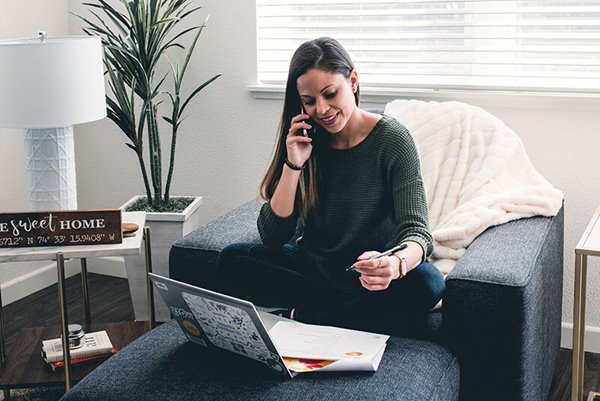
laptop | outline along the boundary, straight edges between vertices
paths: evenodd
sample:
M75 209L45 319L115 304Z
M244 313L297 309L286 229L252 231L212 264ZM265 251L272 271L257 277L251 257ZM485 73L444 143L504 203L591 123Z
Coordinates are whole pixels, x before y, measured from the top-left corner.
M172 315L190 341L205 347L223 349L252 359L264 365L277 375L293 377L302 372L367 371L376 371L382 358L389 336L380 334L334 327L305 324L257 310L251 302L180 282L169 278L150 273L149 277L169 308Z
M167 305L173 317L189 340L204 347L216 347L245 356L265 365L277 375L293 377L298 374L289 370L284 363L283 358L269 335L268 330L280 320L287 320L271 314L257 310L251 302L229 296L167 278L153 273L149 273L150 279Z

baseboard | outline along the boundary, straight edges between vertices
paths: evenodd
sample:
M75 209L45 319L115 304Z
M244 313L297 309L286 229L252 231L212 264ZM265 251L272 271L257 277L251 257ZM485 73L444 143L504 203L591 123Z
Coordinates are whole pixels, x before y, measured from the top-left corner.
M55 263L49 261L49 263L29 273L12 280L2 283L2 305L4 306L23 298L47 287L57 283L57 272ZM127 278L123 258L121 257L107 257L101 258L87 259L87 264L88 272L124 278ZM81 266L78 260L70 260L65 262L65 277L67 278L81 273Z
M586 325L585 330L585 339L584 344L586 352L600 353L600 327ZM564 348L572 349L573 339L573 324L564 322L562 323L561 338L561 347Z

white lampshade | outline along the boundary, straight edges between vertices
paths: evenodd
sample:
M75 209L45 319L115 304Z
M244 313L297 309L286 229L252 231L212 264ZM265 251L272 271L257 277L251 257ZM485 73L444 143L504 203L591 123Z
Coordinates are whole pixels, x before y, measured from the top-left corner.
M35 39L0 40L0 128L25 128L25 148L30 210L68 210L77 209L77 199L73 131L72 125L97 120L106 116L106 106L101 41L99 37L81 36L59 37L47 37L41 31Z
M60 127L97 120L106 116L106 110L101 41L99 37L81 36L48 37L42 42L39 38L27 39L0 40L0 127L9 128L37 128Z

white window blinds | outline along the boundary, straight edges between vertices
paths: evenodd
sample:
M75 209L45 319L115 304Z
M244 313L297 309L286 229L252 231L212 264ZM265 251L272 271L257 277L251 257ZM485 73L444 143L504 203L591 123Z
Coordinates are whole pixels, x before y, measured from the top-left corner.
M469 88L507 90L589 92L600 92L600 0L473 0L453 1L365 0L361 1L343 0L257 0L258 80L264 84L284 82L293 51L304 41L321 36L330 36L339 40L351 54L364 86L439 88Z

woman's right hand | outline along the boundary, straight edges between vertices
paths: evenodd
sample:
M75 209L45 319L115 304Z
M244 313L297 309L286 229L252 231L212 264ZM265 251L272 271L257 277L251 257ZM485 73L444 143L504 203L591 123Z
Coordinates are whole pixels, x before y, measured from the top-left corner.
M312 151L312 138L303 135L303 129L311 129L313 127L305 121L310 117L308 114L300 114L292 118L291 122L291 126L286 139L287 157L292 164L299 166L303 166L309 158Z

